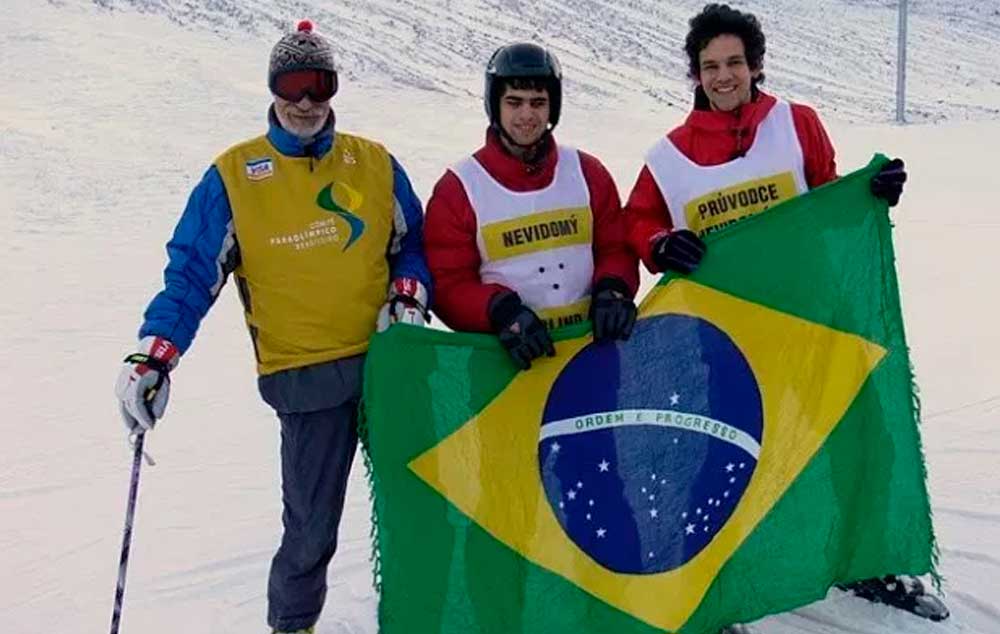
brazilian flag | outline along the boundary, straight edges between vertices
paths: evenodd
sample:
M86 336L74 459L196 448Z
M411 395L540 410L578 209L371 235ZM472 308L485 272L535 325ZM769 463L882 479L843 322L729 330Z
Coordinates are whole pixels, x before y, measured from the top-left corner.
M363 434L374 498L380 633L385 634L580 634L676 632L714 634L724 625L751 621L823 598L832 584L896 573L923 574L933 569L934 544L912 378L901 314L887 208L868 191L869 178L886 159L878 155L868 167L708 238L708 255L692 277L666 275L644 300L630 341L595 346L586 323L557 333L557 355L517 373L494 337L398 326L373 338L366 373Z

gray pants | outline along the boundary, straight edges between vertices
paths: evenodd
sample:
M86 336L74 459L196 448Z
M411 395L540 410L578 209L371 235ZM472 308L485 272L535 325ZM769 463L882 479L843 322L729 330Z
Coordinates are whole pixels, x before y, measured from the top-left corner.
M353 358L261 377L260 388L263 397L276 411L281 422L282 520L284 529L280 546L272 561L268 585L268 624L278 631L291 631L308 628L317 622L325 600L327 567L336 550L338 530L344 504L348 478L357 445L357 409L360 396L363 358Z

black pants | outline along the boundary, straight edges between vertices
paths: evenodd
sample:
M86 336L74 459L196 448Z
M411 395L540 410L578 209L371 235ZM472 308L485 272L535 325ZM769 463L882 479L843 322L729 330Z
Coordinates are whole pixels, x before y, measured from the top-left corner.
M280 546L272 562L268 586L268 624L277 630L290 631L311 627L318 619L325 600L327 567L337 548L338 529L343 509L348 478L357 445L356 403L350 403L339 407L315 412L294 414L278 414L281 421L281 441L283 524L284 530Z
M284 529L280 546L272 561L268 584L268 624L278 631L292 631L311 627L318 619L325 600L327 568L335 552L349 474L357 446L357 412L364 359L360 356L260 377L261 395L276 411L281 423L282 519Z

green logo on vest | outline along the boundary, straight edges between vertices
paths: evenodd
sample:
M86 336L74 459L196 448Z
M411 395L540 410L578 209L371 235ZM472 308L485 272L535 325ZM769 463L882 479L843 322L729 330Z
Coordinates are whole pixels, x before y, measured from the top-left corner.
M317 199L317 203L320 207L341 217L347 222L350 228L350 235L344 248L345 251L360 238L365 229L365 222L353 212L359 209L363 200L363 196L352 188L342 183L331 182L319 192ZM337 200L346 201L346 204L340 204Z

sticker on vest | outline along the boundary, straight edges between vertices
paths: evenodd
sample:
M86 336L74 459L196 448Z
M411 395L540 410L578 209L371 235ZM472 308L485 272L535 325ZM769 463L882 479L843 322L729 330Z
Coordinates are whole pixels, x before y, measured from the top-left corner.
M592 239L592 215L587 207L562 209L528 215L483 226L481 231L489 260L494 261L540 251L581 244L590 244Z
M535 311L550 331L559 328L579 323L587 319L591 301L589 297L572 304L564 306L541 309Z
M798 195L794 175L790 172L784 172L755 180L745 182L713 192L693 200L685 206L685 214L690 228L703 236L723 229L746 218L766 210Z
M245 165L246 169L247 178L252 181L260 181L271 177L274 173L274 167L273 160L269 157L247 161Z
M345 221L348 225L350 232L343 250L345 251L361 238L366 226L364 221L356 213L362 206L365 197L358 191L342 182L331 182L320 191L317 197L316 202L321 208L336 215Z

